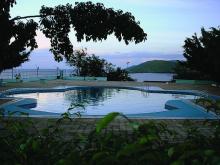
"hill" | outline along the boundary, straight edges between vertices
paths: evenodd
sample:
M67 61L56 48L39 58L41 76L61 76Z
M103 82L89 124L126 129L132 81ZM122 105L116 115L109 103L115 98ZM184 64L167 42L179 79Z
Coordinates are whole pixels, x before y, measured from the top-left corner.
M152 60L154 61L149 61L142 63L138 65L132 66L126 69L129 73L172 73L175 71L173 70L177 63L177 61L172 61L156 60Z

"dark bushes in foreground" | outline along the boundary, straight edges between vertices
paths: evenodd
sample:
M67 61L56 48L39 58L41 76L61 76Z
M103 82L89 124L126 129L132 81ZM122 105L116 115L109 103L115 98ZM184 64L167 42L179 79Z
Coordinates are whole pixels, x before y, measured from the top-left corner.
M183 136L174 131L169 129L165 124L150 122L141 125L131 122L129 123L133 129L133 135L128 137L111 133L103 134L103 129L106 128L111 121L120 114L118 113L111 113L98 122L95 130L91 132L87 137L79 134L74 134L66 136L62 131L62 123L66 120L74 120L68 118L68 116L58 120L55 125L51 125L41 130L37 129L34 122L30 119L24 120L16 120L2 117L0 121L1 134L0 135L0 159L1 165L7 165L11 164L16 165L70 165L74 164L81 165L99 165L97 164L132 165L151 164L153 165L170 164L174 165L191 164L199 165L204 164L219 164L220 160L220 152L219 148L220 144L220 123L214 122L212 127L210 126L213 130L212 136L202 134L196 127L188 122L185 122L186 134L184 141L174 140L178 137Z

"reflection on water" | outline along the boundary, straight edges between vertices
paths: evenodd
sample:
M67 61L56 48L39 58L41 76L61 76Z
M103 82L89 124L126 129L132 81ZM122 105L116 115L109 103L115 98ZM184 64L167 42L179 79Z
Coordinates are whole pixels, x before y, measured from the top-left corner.
M65 99L70 101L73 104L82 104L86 106L86 104L93 105L91 106L96 106L98 105L105 100L112 97L113 93L114 95L113 91L113 90L108 89L104 88L98 88L94 89L95 88L88 90L84 89L68 91L64 93L64 95ZM117 90L114 91L115 92L117 92Z
M86 115L104 115L111 112L120 112L126 114L137 114L167 111L165 108L165 104L168 100L179 99L194 99L194 96L190 95L169 94L153 93L149 93L141 91L124 89L110 88L89 88L87 89L80 89L63 92L41 93L20 94L14 95L15 97L28 98L33 98L37 99L37 107L32 109L36 110L61 113L65 112L72 106L74 111L78 112L79 111Z
M75 105L79 104L84 105L85 108L87 105L92 106L97 106L102 105L105 100L110 99L116 96L122 89L101 88L92 88L90 89L84 89L74 90L68 91L64 93L64 97L65 99L70 101L71 103L71 105ZM149 93L141 91L141 93L143 97L147 97ZM125 96L129 93L125 91L123 92Z

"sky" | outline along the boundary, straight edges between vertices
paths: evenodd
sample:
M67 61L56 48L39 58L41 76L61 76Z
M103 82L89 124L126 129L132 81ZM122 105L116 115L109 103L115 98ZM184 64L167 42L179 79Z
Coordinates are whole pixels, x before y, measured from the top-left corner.
M201 26L207 29L211 27L218 27L220 18L220 0L90 0L95 3L99 2L103 3L106 7L117 9L121 9L125 12L130 12L135 16L136 21L140 21L140 25L148 36L147 41L137 44L131 43L127 46L124 42L120 42L112 35L110 35L107 40L100 42L77 42L73 32L69 35L75 49L87 48L89 54L93 53L120 67L127 67L126 63L130 61L129 65L134 65L151 60L183 60L183 44L186 37L190 37L195 33L201 34L200 33ZM34 68L38 66L41 68L54 68L58 67L63 68L69 68L65 62L58 63L54 61L53 56L49 51L50 43L48 39L38 30L36 39L39 47L30 55L30 61L23 64L21 68ZM17 0L17 4L11 9L11 17L20 16L33 15L38 14L41 7L43 5L51 7L61 4L67 4L65 3L75 4L75 2L85 2L85 0L80 1L70 0Z

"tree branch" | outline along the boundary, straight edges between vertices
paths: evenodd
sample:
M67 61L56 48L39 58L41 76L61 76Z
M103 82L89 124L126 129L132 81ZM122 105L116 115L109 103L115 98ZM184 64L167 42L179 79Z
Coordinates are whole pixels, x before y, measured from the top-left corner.
M44 16L50 16L48 15L32 15L30 16L25 16L23 17L19 16L15 17L12 19L10 20L13 21L24 19L31 18L36 18ZM52 15L52 14L51 13L51 15Z

